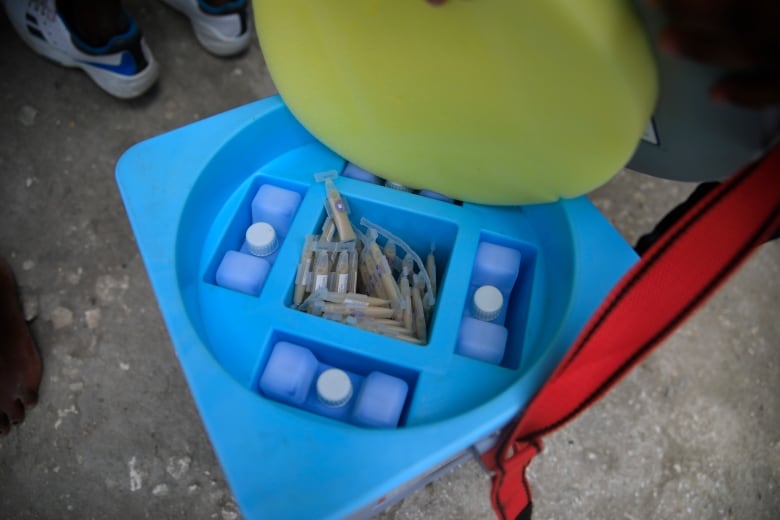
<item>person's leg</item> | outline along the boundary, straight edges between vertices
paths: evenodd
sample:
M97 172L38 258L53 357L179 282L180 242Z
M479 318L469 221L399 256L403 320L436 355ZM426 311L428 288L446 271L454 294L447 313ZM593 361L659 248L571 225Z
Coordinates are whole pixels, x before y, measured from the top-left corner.
M155 82L158 76L158 65L145 43L138 25L122 9L121 0L0 0L4 6L13 27L26 44L39 54L67 67L81 68L95 83L111 95L121 98L131 98L139 96L148 90Z
M129 28L128 19L123 10L121 0L57 0L56 4L57 10L64 21L84 42L93 47L101 47L107 44L114 36L126 33Z
M18 296L16 283L10 266L0 257L0 436L8 433L10 426L23 421L26 409L36 404L42 373L42 362L25 320Z

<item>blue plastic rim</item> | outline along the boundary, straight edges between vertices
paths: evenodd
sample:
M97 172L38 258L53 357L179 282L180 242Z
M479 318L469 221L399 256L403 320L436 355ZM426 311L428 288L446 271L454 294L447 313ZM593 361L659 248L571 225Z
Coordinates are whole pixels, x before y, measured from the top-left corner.
M457 205L341 176L335 183L351 206L353 223L363 216L402 237L421 255L435 242L439 291L426 346L418 346L305 314L292 307L293 280L306 235L317 231L324 218L324 186L313 181L315 172L344 169L345 161L317 141L293 117L279 97L273 96L134 145L117 162L117 179L124 203L172 341L207 431L243 514L248 518L339 518L365 509L395 489L416 478L498 430L520 411L552 371L589 317L616 281L637 260L633 251L585 197L528 207L493 207L469 204ZM273 401L262 394L257 384L274 343L285 341L309 348L322 363L363 375L377 370L402 379L409 384L409 394L398 429L373 429L352 425ZM509 335L506 354L499 366L455 354L455 344L466 301L472 265L481 240L519 249L524 260L506 312ZM215 284L215 272L224 252L240 247L245 229L251 222L251 199L263 183L299 192L303 199L258 297L228 290Z

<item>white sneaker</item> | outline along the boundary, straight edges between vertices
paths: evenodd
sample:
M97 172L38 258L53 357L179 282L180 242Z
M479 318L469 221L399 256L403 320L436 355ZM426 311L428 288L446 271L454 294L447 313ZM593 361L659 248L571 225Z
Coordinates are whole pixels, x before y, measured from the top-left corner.
M98 86L115 97L126 99L140 96L154 84L159 74L159 67L143 38L136 22L129 18L129 28L124 34L116 35L103 47L92 47L84 42L66 26L56 10L55 0L1 0L15 30L28 46L38 53L66 67L80 68L89 75Z
M220 56L228 56L236 54L246 49L250 42L251 36L247 4L247 0L232 0L221 6L211 6L203 0L162 0L162 2L185 14L190 20L197 39L203 47L213 54Z

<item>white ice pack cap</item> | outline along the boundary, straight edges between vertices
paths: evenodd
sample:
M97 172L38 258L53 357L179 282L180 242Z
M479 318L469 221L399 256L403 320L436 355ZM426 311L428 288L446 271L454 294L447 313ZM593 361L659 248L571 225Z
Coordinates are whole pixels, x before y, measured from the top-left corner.
M476 290L473 297L472 306L472 311L475 318L485 321L491 321L499 315L503 306L503 296L497 287L490 285L483 285Z
M258 222L251 225L246 232L246 239L248 248L251 253L256 256L267 256L276 251L278 244L275 230L271 225L265 222Z
M329 406L336 407L342 406L348 402L353 393L351 381L347 373L342 370L335 368L331 368L324 371L318 378L316 384L316 388L318 396L323 403Z

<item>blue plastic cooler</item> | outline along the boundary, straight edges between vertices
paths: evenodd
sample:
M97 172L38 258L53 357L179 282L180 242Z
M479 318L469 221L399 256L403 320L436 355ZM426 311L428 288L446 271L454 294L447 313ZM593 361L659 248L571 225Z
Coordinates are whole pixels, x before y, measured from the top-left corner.
M175 349L205 426L242 513L249 519L368 517L390 505L481 442L480 448L523 407L543 383L610 288L637 259L633 251L585 197L525 208L454 204L345 177L336 178L336 185L351 207L353 223L364 217L396 233L422 254L435 242L439 291L427 345L420 346L320 318L292 308L293 282L306 235L317 232L325 217L323 185L314 181L314 173L345 168L345 160L322 145L296 121L278 96L250 104L139 143L127 151L117 164L117 179L126 209ZM409 391L398 428L378 429L358 426L278 402L263 395L257 384L274 345L283 341L308 348L320 362L363 376L377 370L407 382ZM520 272L506 310L507 351L498 365L456 354L455 345L467 298L472 267L480 242L512 247L522 253ZM215 284L215 271L226 251L238 248L251 218L251 198L264 183L302 194L300 206L258 296L232 291Z

